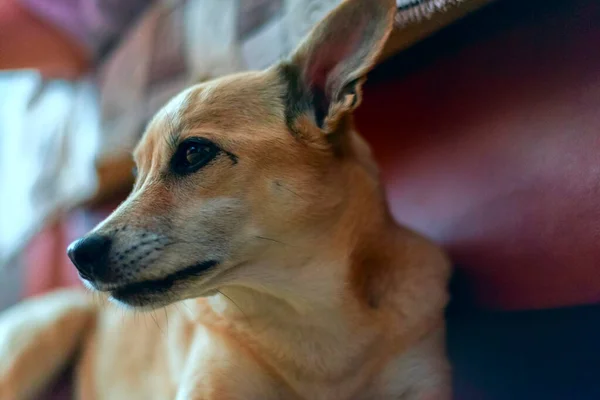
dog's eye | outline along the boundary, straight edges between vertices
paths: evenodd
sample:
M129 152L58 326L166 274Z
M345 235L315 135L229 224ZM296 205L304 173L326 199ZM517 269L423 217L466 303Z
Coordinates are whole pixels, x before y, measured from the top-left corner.
M185 141L180 144L172 159L172 168L175 173L180 174L186 174L194 172L206 165L216 157L220 150L215 144L205 139L199 138L192 138Z

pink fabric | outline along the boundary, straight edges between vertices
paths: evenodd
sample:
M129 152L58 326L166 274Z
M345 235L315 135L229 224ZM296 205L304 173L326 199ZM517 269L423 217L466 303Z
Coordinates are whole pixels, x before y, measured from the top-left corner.
M55 223L42 230L29 244L24 256L27 267L26 272L26 277L23 289L23 296L28 297L38 295L55 289L59 287L78 285L77 273L75 268L64 268L69 261L64 250L68 246L67 224L59 223Z
M60 28L71 35L87 48L91 55L98 57L119 37L152 1L148 0L58 0L17 0L35 14Z
M369 87L357 118L360 129L373 144L382 166L394 214L399 220L445 244L467 277L476 300L487 307L510 309L553 307L600 302L600 82L600 3L589 1L585 7L573 7L571 15L539 17L535 22L477 42L418 71L407 78Z
M89 231L115 208L117 204L110 204L100 210L92 211L77 211L66 216L59 221L47 227L35 237L29 245L24 255L26 267L26 278L23 293L24 297L35 296L55 289L59 287L81 286L82 284L75 268L67 257L66 249L69 244Z

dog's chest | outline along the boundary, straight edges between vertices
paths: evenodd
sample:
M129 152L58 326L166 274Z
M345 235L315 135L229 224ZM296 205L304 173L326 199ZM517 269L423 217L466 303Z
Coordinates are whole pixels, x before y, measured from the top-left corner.
M119 310L104 313L99 319L96 332L86 345L79 367L79 399L95 398L99 400L142 399L218 400L229 399L285 400L306 399L316 400L343 399L353 400L394 399L407 389L401 382L413 382L416 377L406 376L405 371L415 370L415 363L400 362L385 375L361 384L367 370L363 362L356 365L355 373L336 381L317 379L297 380L283 371L246 343L231 336L224 330L209 328L193 323L175 308L152 314L125 315Z
M187 352L193 337L193 330L189 330L189 325L177 310L171 308L150 314L130 314L118 309L109 308L99 316L95 332L85 345L81 360L78 365L77 378L78 399L116 400L157 399L175 398L178 384L178 377L182 375L184 367L187 363Z

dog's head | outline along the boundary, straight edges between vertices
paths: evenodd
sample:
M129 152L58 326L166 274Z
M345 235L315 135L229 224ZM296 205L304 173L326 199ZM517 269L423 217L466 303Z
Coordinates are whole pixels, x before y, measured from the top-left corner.
M68 252L83 279L96 289L108 292L115 299L133 306L160 306L185 298L204 296L225 285L246 285L265 290L299 278L305 265L321 249L333 245L331 235L360 179L376 181L368 149L353 130L351 115L360 102L362 84L366 74L375 62L391 29L395 6L394 0L347 0L327 16L288 59L264 71L244 73L193 86L175 97L153 118L134 153L138 173L132 193L116 211L90 233L70 246Z

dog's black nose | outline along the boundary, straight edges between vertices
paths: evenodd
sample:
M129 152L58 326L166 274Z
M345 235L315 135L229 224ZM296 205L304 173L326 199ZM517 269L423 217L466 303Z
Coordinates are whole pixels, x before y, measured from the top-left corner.
M101 279L107 275L107 266L108 256L111 245L111 239L107 236L96 234L82 238L70 244L67 250L67 254L77 269L82 278L89 280L100 278Z

